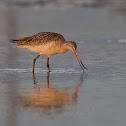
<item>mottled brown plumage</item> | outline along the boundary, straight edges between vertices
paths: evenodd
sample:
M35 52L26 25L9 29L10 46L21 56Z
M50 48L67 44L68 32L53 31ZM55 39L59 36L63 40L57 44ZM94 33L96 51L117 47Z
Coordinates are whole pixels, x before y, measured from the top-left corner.
M64 37L60 34L59 33L47 32L41 32L35 35L34 36L21 38L17 40L12 40L13 42L19 44L14 48L24 48L34 52L40 53L39 54L33 61L33 74L34 72L35 63L37 59L40 55L44 55L48 56L47 63L47 67L50 73L49 62L49 58L52 54L53 55L60 53L64 53L68 51L69 50L71 50L75 55L83 71L83 66L86 70L86 68L83 64L78 55L76 51L77 47L76 43L71 41L65 41Z
M48 43L54 41L54 42L61 41L65 41L64 37L61 35L57 33L47 32L41 32L37 34L30 37L26 37L16 40L14 40L14 42L19 44L20 45L40 45Z

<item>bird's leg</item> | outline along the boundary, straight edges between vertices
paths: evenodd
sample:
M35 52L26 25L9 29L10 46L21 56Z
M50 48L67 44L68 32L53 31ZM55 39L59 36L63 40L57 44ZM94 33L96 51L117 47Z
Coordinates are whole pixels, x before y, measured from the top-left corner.
M37 85L34 72L33 73L33 81L35 85Z
M50 73L51 71L49 67L49 56L47 59L47 67L49 71Z
M34 72L35 63L37 59L40 55L38 55L33 61L33 74Z

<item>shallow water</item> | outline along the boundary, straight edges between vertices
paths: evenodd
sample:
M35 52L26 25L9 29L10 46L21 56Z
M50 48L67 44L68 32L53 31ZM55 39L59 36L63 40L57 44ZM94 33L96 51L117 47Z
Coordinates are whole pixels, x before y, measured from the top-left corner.
M125 15L118 15L110 13L107 9L86 10L81 8L71 9L66 10L43 8L36 11L32 8L23 9L19 8L17 12L14 11L16 15L15 22L16 22L15 31L11 34L7 34L7 31L11 29L9 26L5 29L0 31L5 36L1 36L0 51L0 126L20 126L24 125L31 126L37 125L52 126L62 126L66 125L74 126L78 125L101 126L125 126L126 122L125 118L126 116L126 54L125 31ZM52 71L49 75L47 72L46 64L47 56L41 56L36 63L35 75L32 75L32 60L38 55L24 49L13 49L14 44L8 42L8 39L31 35L40 31L50 31L59 32L63 34L67 40L75 40L78 46L78 52L81 59L88 69L84 74L83 74L79 65L74 55L70 51L65 54L61 54L50 57L50 67ZM5 18L4 13L0 14ZM4 27L4 23L0 25ZM32 16L33 13L34 19Z

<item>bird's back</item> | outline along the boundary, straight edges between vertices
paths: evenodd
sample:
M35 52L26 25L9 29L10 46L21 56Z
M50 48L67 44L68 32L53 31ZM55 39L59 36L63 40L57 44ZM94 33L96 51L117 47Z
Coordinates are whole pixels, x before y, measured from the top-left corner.
M18 43L20 45L39 45L46 44L50 42L52 42L65 41L64 37L60 34L59 33L47 32L41 32L35 35L30 37L26 37L16 40L11 40L14 41L16 43Z

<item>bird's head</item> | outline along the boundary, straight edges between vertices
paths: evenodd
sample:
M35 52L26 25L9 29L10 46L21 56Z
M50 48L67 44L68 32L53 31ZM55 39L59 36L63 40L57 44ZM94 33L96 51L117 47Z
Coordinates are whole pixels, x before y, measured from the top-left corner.
M73 51L72 52L76 51L77 47L77 44L75 42L71 41L70 40L67 44L68 51L69 50Z

